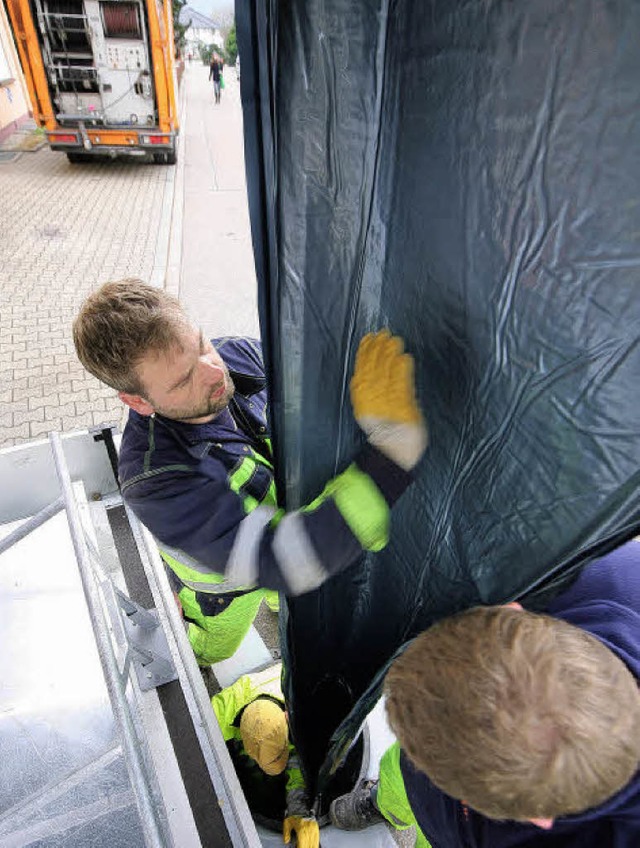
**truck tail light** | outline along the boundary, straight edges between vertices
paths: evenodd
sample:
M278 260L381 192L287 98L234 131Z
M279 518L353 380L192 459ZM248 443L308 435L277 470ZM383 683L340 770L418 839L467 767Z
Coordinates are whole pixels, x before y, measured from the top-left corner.
M154 145L152 144L161 144L165 145L170 143L170 137L165 135L145 135L140 137L143 143Z
M49 133L48 138L49 142L54 144L58 143L71 144L78 144L79 142L77 134L67 133Z

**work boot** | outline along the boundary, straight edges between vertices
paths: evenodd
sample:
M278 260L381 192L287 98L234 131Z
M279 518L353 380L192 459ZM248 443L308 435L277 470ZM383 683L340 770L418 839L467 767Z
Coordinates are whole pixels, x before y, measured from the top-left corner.
M377 808L372 791L377 788L377 781L364 781L350 793L338 797L330 804L330 818L335 827L349 831L361 830L373 825L387 821Z

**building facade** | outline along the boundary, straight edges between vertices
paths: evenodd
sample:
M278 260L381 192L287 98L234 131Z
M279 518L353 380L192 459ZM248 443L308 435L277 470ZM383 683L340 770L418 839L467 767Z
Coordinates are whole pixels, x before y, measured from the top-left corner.
M224 39L219 27L214 21L187 5L180 10L180 24L190 24L185 34L185 56L190 54L195 58L199 56L199 46L213 46L222 53L224 46Z
M12 34L9 20L4 4L0 2L0 143L15 131L23 123L31 116L31 110L29 97Z

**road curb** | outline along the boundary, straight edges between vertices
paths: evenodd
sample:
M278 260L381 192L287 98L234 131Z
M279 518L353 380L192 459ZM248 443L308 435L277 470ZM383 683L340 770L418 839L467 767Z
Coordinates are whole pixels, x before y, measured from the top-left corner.
M179 282L182 247L182 230L184 199L184 173L186 134L186 81L180 86L180 130L177 149L178 158L175 166L167 166L167 175L162 203L163 207L156 243L154 267L149 281L152 286L165 289L176 296L179 294Z

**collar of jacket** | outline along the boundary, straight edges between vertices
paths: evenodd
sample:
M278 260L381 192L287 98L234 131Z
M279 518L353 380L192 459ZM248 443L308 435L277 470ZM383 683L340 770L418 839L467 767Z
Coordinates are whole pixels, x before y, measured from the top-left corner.
M231 409L236 406L242 410L243 405L248 399L266 388L266 382L264 378L259 378L229 370L236 389L234 397L228 406L209 422L201 424L193 424L167 418L157 413L153 415L157 424L170 430L174 436L183 446L185 450L197 460L202 459L208 452L212 445L220 441L224 432L226 442L236 429L246 436L250 436L237 418L233 416ZM245 442L246 438L240 436L237 440Z
M266 378L239 372L229 368L229 372L236 388L236 392L245 397L250 397L266 388Z

